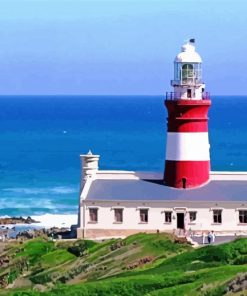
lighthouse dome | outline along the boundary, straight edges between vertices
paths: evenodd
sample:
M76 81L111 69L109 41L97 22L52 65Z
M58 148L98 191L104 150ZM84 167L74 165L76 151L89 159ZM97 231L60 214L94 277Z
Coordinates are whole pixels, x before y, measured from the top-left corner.
M202 61L201 57L200 56L195 50L195 48L194 43L190 42L188 42L181 47L181 52L176 56L175 61L175 62L182 63L201 63Z

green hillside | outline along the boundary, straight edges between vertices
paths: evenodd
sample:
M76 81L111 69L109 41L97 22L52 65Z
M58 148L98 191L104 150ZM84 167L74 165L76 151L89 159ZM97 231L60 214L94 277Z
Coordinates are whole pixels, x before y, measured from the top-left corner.
M177 240L172 236L167 234L144 234L140 233L127 238L123 240L119 239L105 241L100 243L89 241L78 241L70 242L64 241L56 242L50 241L45 238L34 239L23 243L12 243L7 245L1 255L1 259L7 258L9 262L1 266L0 273L1 279L6 281L5 285L8 289L0 289L0 295L75 295L95 296L114 295L118 296L131 295L200 295L209 296L224 295L226 283L240 274L247 272L247 239L240 239L230 243L217 246L210 246L194 249L189 245Z

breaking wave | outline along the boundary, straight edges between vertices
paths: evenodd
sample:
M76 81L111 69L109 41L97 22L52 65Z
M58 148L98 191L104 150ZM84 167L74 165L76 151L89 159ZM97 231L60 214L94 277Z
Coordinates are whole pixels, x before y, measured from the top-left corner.
M5 188L1 189L1 191L15 193L30 195L45 194L69 194L76 193L78 192L78 188L74 187L56 186L58 187L39 188L27 188L23 187L11 188Z
M25 187L12 187L4 188L0 189L0 216L8 215L9 216L23 216L42 215L46 213L55 214L72 214L77 213L78 207L78 190L77 186L55 186L53 187L32 187L29 188Z

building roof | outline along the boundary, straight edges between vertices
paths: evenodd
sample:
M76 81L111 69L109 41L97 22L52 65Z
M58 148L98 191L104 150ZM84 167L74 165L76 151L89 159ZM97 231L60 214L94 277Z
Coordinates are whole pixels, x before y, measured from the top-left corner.
M140 180L117 179L113 180L109 179L97 179L92 182L87 195L86 200L95 201L247 201L247 181L231 180L212 180L207 184L201 187L192 189L177 189L163 185L161 180L148 180L138 179Z

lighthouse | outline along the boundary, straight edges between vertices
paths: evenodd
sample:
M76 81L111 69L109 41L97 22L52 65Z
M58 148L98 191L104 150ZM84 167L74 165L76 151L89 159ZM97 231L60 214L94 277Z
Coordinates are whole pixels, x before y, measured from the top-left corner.
M174 63L174 78L171 82L174 91L166 94L165 105L168 113L167 124L167 134L166 155L164 179L164 183L168 186L182 189L199 187L208 182L210 169L210 161L208 131L208 110L211 104L210 96L205 90L205 85L202 79L202 61L200 56L195 49L195 40L190 38L190 41L183 45L180 52L176 57Z
M218 234L227 233L233 236L247 234L247 172L210 172L210 161L208 131L208 112L211 102L209 94L206 92L202 77L202 59L195 49L195 40L192 39L182 46L181 51L176 57L174 63L174 77L171 83L173 91L166 94L165 104L167 111L167 135L165 169L163 177L155 173L140 172L117 170L101 170L98 165L99 155L94 155L90 152L80 156L83 161L78 218L77 238L95 239L125 237L139 232L143 233L166 232L181 236L187 236L191 231L198 235L210 229Z

